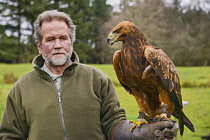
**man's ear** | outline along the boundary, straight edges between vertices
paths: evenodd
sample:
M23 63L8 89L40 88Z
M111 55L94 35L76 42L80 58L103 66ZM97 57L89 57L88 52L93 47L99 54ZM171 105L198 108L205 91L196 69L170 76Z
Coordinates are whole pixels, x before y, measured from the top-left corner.
M36 45L40 56L42 53L42 51L40 42L39 43L37 40Z

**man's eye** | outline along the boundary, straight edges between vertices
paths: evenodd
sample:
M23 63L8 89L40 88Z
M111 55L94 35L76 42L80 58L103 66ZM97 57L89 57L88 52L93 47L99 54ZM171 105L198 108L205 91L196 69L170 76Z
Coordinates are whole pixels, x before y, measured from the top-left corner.
M62 40L66 40L66 37L61 37Z
M53 41L54 39L53 38L49 38L49 39L46 40L48 41Z

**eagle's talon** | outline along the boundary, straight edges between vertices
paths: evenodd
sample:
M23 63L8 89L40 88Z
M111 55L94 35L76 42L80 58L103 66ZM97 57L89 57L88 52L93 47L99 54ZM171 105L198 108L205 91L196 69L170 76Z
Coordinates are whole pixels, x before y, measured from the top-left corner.
M132 131L136 126L136 124L134 124L130 129L131 133Z
M156 122L159 121L167 121L165 120L170 121L171 121L173 120L169 117L168 116L166 113L163 113L159 115L156 115L154 119Z
M132 130L136 128L137 125L137 128L140 128L142 124L149 124L149 122L143 121L138 122L132 121L129 122L134 124L133 125L130 129L130 131L134 131Z

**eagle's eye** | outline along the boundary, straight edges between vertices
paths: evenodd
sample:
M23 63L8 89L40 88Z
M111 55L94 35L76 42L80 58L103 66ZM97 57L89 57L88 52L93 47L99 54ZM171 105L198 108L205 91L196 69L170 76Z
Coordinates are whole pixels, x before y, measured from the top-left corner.
M120 32L121 28L117 28L119 29L115 30L115 33L119 34L118 33Z

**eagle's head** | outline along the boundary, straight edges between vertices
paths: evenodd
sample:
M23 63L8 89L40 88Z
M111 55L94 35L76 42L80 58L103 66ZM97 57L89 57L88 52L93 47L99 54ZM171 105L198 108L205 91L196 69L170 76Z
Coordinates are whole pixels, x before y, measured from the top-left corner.
M128 21L123 21L121 22L117 25L116 26L110 33L107 38L107 41L109 45L113 45L115 42L120 41L124 41L125 37L129 35L131 32L135 32L135 30L139 30L134 24Z

